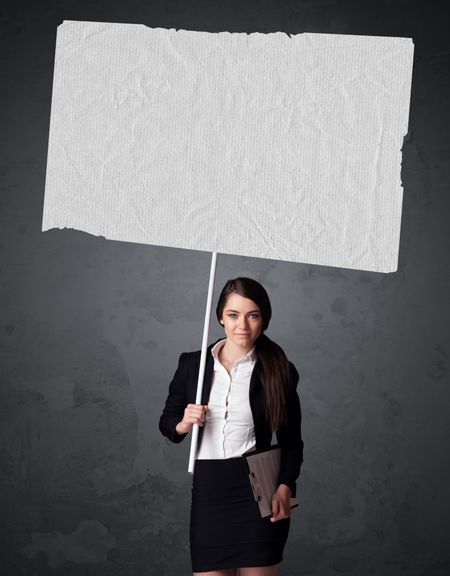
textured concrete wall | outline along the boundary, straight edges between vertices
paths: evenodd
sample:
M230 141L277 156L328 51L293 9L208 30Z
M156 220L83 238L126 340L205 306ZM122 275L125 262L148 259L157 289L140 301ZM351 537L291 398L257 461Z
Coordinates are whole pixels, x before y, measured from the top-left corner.
M404 203L398 273L386 275L219 255L216 295L226 279L240 275L254 276L268 288L275 313L267 334L282 345L301 373L300 392L304 416L305 461L299 486L301 507L294 512L282 575L448 575L449 487L449 271L449 40L444 2L292 2L75 2L54 2L7 3L1 15L0 200L0 343L1 373L0 402L1 570L9 576L84 576L178 575L190 573L188 530L191 477L186 473L189 442L174 447L159 434L157 423L180 352L200 346L210 260L209 254L113 242L72 231L40 231L41 225L56 26L64 19L112 21L201 30L317 32L412 36L416 47L410 127L403 154ZM222 335L215 322L210 340Z

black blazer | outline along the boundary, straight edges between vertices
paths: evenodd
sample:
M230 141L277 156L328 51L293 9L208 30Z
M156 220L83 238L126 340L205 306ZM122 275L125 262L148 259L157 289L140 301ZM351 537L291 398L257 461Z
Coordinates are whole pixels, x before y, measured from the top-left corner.
M187 403L195 403L201 351L180 354L178 366L169 387L169 393L159 423L159 430L173 442L180 443L188 434L178 434L175 427L182 420ZM287 401L288 421L286 426L276 432L277 442L281 449L281 462L279 478L279 484L284 483L291 487L292 495L296 496L296 481L300 473L300 468L303 461L303 443L301 433L301 410L299 398L296 390L299 379L299 375L294 365L289 361L290 373ZM249 390L249 399L255 428L256 450L268 448L271 444L272 436L272 431L264 415L263 406L263 387L259 377L261 364L258 358L251 376ZM212 383L214 360L210 350L220 339L208 346L206 358L204 381L201 404L208 404ZM203 430L200 426L198 440L200 445Z

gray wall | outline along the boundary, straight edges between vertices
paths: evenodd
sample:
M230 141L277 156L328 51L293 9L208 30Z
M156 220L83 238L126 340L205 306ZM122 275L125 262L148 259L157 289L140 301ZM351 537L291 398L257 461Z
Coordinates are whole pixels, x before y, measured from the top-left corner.
M1 564L3 575L177 575L190 573L188 530L191 478L186 472L189 442L174 447L158 433L158 420L180 352L200 347L210 261L210 254L114 242L70 230L41 232L41 226L56 26L64 19L125 22L199 30L317 32L409 36L415 41L415 61L409 135L403 149L404 200L398 272L388 275L219 255L215 298L226 279L246 274L263 282L272 298L274 316L267 334L282 345L302 376L299 387L304 417L305 460L299 487L301 507L294 512L282 574L444 575L449 573L449 374L449 135L449 40L443 2L334 2L330 1L238 2L59 2L5 3L1 16L0 199L1 398L0 405ZM210 341L222 335L214 321Z

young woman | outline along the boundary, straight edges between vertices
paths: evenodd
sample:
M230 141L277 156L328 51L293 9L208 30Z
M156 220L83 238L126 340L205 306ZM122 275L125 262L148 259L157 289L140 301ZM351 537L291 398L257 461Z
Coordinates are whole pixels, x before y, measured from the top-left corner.
M224 328L226 338L220 339L208 347L201 404L195 405L196 391L201 351L181 354L159 425L161 432L175 443L181 442L191 430L194 424L199 424L199 446L194 469L190 526L191 557L193 573L214 576L235 576L238 568L240 576L276 576L290 526L290 497L296 495L296 483L303 458L300 403L296 390L299 374L280 347L265 335L271 316L270 302L265 288L253 279L242 277L227 281L220 295L216 310L217 319ZM272 498L272 517L261 519L252 492L242 453L252 450L269 448L274 431L281 450L281 463L277 489Z

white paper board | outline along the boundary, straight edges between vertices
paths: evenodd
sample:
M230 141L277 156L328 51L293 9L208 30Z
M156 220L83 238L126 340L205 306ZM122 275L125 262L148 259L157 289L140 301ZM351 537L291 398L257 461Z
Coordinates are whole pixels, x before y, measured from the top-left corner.
M72 227L107 239L391 273L397 269L402 204L401 149L408 127L413 51L412 39L402 38L317 34L213 33L149 28L141 25L67 21L58 27L43 222L42 229Z

